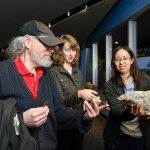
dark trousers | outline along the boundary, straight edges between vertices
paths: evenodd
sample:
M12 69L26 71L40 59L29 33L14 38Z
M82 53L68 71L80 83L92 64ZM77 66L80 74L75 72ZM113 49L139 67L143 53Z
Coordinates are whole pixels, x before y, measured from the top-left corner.
M119 132L119 135L118 135L116 140L114 144L112 145L107 144L107 141L105 144L105 150L146 150L145 143L143 138L135 138L125 134L121 132Z
M57 150L82 150L83 146L84 138L84 134L79 133L78 131L72 130L71 131L65 130L58 130L57 138L58 142Z

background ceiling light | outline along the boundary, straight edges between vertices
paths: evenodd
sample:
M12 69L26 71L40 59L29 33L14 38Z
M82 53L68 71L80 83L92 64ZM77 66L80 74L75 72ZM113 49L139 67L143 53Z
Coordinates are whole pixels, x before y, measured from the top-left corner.
M67 12L67 16L70 16L70 12Z
M84 10L87 10L88 6L86 5L85 4Z
M48 23L48 27L50 28L51 27L51 23Z
M91 0L87 2L82 4L79 6L71 10L70 10L66 13L52 20L50 20L52 26L53 26L58 23L62 21L63 21L69 17L74 15L80 12L86 12L87 9L89 9L95 5L99 3L105 1L103 0ZM48 23L47 24L48 26Z

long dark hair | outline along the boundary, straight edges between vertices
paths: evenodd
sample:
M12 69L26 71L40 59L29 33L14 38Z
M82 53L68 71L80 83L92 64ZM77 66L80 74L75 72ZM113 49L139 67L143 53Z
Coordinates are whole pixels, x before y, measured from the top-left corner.
M139 70L137 62L134 54L132 50L127 46L118 46L114 51L112 55L111 65L112 69L111 72L112 76L110 80L114 82L112 83L114 83L123 88L125 88L125 85L122 78L121 79L120 73L116 68L114 63L115 55L120 49L123 49L128 52L132 60L133 58L134 60L134 61L131 65L130 71L130 75L133 77L134 83L136 88L139 88L140 87L140 83L142 74Z

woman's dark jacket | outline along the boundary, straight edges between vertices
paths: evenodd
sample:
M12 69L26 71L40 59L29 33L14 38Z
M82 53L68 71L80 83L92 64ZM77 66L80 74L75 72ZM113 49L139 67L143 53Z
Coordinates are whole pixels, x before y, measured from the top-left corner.
M103 136L105 142L111 145L113 145L114 142L119 130L122 123L122 122L127 121L129 121L135 118L135 116L131 114L130 114L129 110L124 108L119 102L120 101L116 99L125 92L122 90L124 89L120 88L110 80L106 83L105 92L109 106L110 106L110 111L109 116L104 129ZM139 119L141 127L144 137L146 144L147 149L150 150L150 120L143 116L140 116ZM145 91L150 90L150 76L143 75L141 82L141 88L137 89L137 91Z
M8 60L6 61L0 62L0 99L14 98L17 102L17 108L20 113L22 113L32 108L41 107L45 101L48 101L48 106L50 110L47 120L44 124L37 128L28 128L28 129L30 133L35 139L37 143L37 147L36 150L55 150L57 145L57 137L56 139L57 132L57 128L58 124L63 129L75 129L73 128L80 130L80 132L84 133L88 131L91 125L91 122L87 122L83 120L83 118L84 112L82 111L73 110L65 107L65 106L61 98L56 85L55 80L50 72L45 68L43 68L43 75L40 79L39 81L38 92L38 96L36 102L34 99L24 80L22 76L18 71L15 64L12 60Z
M78 95L77 91L82 89L82 80L81 71L77 68L73 68L72 70L72 74L70 75L66 69L64 67L60 66L53 66L49 68L51 69L50 70L54 77L57 85L58 90L61 96L64 101L64 102L67 107L71 107L80 102L79 97L78 99Z

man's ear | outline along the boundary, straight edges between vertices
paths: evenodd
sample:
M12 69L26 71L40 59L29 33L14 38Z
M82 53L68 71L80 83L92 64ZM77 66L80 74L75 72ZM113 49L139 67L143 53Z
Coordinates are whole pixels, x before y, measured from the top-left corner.
M28 48L29 48L29 38L26 34L23 38L25 47Z

